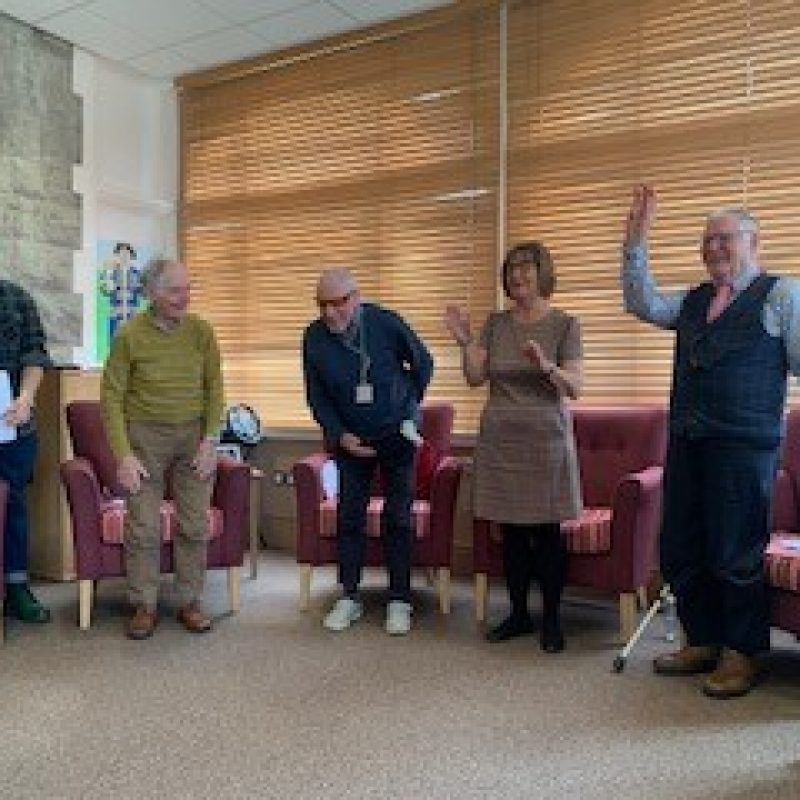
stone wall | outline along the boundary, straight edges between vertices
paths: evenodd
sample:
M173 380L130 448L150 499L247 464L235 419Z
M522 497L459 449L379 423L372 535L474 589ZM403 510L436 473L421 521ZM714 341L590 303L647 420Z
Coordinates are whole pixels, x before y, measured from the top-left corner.
M83 303L73 286L73 252L81 247L81 199L72 189L72 167L81 160L82 122L81 100L72 91L72 46L0 13L0 275L25 287L35 298L46 328L52 355L59 363L71 362L72 348L81 344Z

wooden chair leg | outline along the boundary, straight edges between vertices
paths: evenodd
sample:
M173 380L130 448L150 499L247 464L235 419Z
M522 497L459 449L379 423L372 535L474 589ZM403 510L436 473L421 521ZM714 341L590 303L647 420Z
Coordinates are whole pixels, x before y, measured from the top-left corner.
M647 587L643 586L638 588L636 592L638 607L640 611L645 611L649 608L648 595Z
M475 609L475 618L478 623L482 623L486 621L488 598L488 575L484 573L476 573L474 581Z
M434 568L429 567L424 569L425 578L428 586L432 587L436 585L436 574Z
M91 622L91 616L93 595L95 582L88 579L82 579L78 581L79 595L79 628L84 631L89 629Z
M450 569L446 567L441 567L438 571L438 590L440 610L443 615L449 615L451 607L451 592Z
M620 595L619 602L620 637L622 642L627 642L633 634L636 628L637 610L637 593L624 593Z
M254 581L257 577L257 562L259 545L258 538L258 527L260 511L260 482L263 474L259 469L251 469L249 489L249 555L250 577Z
M229 603L230 610L234 613L239 613L241 606L241 568L237 566L227 568L227 580Z
M308 611L310 607L311 588L312 568L312 564L300 564L300 595L299 602L301 611Z

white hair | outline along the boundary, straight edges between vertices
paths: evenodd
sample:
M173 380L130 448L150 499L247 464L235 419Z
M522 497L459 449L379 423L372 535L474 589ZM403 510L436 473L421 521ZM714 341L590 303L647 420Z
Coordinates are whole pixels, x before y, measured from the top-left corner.
M760 228L758 220L755 216L745 209L740 207L731 207L718 210L708 215L706 224L724 217L732 217L737 221L740 231L758 235Z
M144 291L149 292L160 280L167 268L175 264L175 261L161 256L157 256L149 260L142 270L141 277L141 284Z

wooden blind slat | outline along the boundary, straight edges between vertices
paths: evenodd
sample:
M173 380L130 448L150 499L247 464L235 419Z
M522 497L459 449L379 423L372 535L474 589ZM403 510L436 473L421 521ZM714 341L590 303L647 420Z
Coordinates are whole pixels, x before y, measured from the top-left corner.
M313 59L298 51L286 68L223 70L220 81L186 79L181 96L182 168L181 245L194 276L195 306L215 323L222 343L229 397L256 405L268 425L308 425L300 374L299 337L314 313L313 292L318 271L329 264L350 264L367 296L397 309L422 333L438 361L432 396L456 400L459 430L474 430L484 394L465 389L457 352L448 341L440 321L443 306L452 301L468 305L477 327L497 302L496 234L499 199L499 13L495 3L470 3L407 25L387 38L369 35L357 48L334 48ZM659 211L650 244L653 271L662 288L683 288L705 278L698 247L706 213L724 206L747 205L762 221L762 253L768 270L799 275L800 95L800 3L784 0L509 0L507 45L508 159L506 197L508 242L540 237L554 252L559 277L554 304L580 316L584 333L588 402L665 401L669 389L673 337L623 314L619 278L620 238L633 184L647 180L659 189ZM471 200L451 199L466 188L487 192Z
M299 345L305 325L316 316L313 288L322 267L347 264L356 274L364 296L398 310L419 333L433 351L437 366L429 396L454 400L460 429L474 429L483 397L464 386L458 355L442 325L443 307L450 302L464 303L478 319L494 306L497 190L497 9L475 8L455 15L431 16L431 27L412 30L404 36L314 58L288 67L208 86L185 86L181 95L182 185L181 246L193 275L194 307L213 322L221 341L228 398L253 404L268 426L306 426L311 424L303 396ZM473 199L457 199L456 193L479 188L486 193Z
M786 274L800 274L797 261L800 164L796 143L800 108L800 11L797 4L781 0L667 0L652 4L633 0L546 0L511 3L509 15L509 155L508 226L510 240L538 237L553 248L558 271L557 303L582 318L586 359L586 401L619 402L664 401L668 394L674 337L623 315L619 282L620 238L633 184L644 181L657 186L660 207L650 242L652 269L662 288L683 288L706 278L698 248L706 213L725 206L749 206L762 221L762 249L766 268Z

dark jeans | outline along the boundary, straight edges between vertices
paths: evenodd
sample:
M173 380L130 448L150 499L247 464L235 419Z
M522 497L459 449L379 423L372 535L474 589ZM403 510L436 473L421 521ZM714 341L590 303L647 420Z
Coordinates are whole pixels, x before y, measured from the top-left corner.
M692 440L673 436L669 442L664 485L664 512L660 546L662 571L677 599L679 617L691 645L725 647L750 655L769 649L769 620L768 599L764 576L764 552L769 536L769 513L778 457L777 447L759 448L747 443L714 439Z
M35 433L28 433L13 441L0 444L0 478L8 483L9 489L5 531L4 566L7 582L23 582L27 580L29 531L26 496L26 487L32 475L37 449L37 439Z
M366 545L366 513L375 469L379 465L385 488L385 502L381 522L381 534L388 574L390 599L408 602L410 598L410 580L412 537L411 510L414 490L413 477L415 447L398 432L380 440L367 443L377 451L377 456L370 458L356 457L340 449L336 456L339 473L339 494L337 512L337 534L339 569L339 580L346 594L355 594L361 581Z

